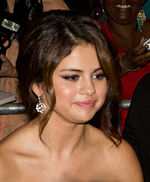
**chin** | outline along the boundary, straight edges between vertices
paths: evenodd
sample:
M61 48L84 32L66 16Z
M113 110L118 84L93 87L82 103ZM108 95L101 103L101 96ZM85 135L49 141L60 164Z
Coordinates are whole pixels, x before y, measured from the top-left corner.
M120 24L125 25L129 24L131 21L132 20L121 18L123 19L118 19L116 22Z
M79 113L81 114L78 114L78 118L74 119L78 122L76 123L85 123L89 121L95 116L95 112L90 114L89 113L87 114L88 113L84 114Z

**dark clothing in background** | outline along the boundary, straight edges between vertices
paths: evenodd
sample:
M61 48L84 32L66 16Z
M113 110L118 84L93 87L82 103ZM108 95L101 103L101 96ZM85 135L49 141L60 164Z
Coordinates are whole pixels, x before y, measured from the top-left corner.
M137 154L137 155L139 159L143 170L144 178L144 182L150 182L150 73L149 73L143 77L139 82L134 92L131 103L128 113L123 132L123 138L129 142L132 146Z

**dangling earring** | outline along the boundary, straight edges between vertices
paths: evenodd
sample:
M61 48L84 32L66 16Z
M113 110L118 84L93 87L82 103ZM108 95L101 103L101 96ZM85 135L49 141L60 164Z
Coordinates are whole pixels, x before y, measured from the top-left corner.
M101 15L100 19L103 24L106 20L107 22L107 15L103 6L101 8Z
M137 17L137 21L138 29L141 33L142 32L142 28L146 20L146 16L144 11L145 10L141 9L138 14Z
M37 112L42 113L46 110L46 105L43 103L42 102L40 98L40 96L38 96L38 103L36 104L36 108Z

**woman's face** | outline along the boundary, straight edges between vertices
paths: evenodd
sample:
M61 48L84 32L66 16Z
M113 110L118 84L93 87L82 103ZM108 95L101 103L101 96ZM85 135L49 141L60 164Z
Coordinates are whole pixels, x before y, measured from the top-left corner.
M95 114L102 106L105 100L107 89L107 80L100 65L97 57L96 52L94 47L90 45L81 45L74 48L70 55L64 58L59 64L55 70L53 76L53 84L54 90L56 97L56 104L54 110L54 115L66 121L78 123L83 123L91 119Z
M142 4L144 0L104 0L103 3L109 19L111 19L116 22L120 24L126 24L136 20L136 17L138 13L142 6Z

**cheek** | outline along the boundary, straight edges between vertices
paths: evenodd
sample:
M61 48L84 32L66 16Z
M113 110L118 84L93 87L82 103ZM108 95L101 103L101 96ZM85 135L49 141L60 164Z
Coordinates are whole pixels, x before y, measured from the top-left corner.
M105 100L106 95L108 90L108 86L107 81L104 81L103 84L99 85L96 89L97 94L99 97L100 98Z
M75 94L75 89L73 87L63 86L62 87L63 83L62 85L60 83L59 85L55 84L54 90L56 97L56 102L57 100L61 100L65 101L66 99L66 101L72 98L73 98L73 97Z

